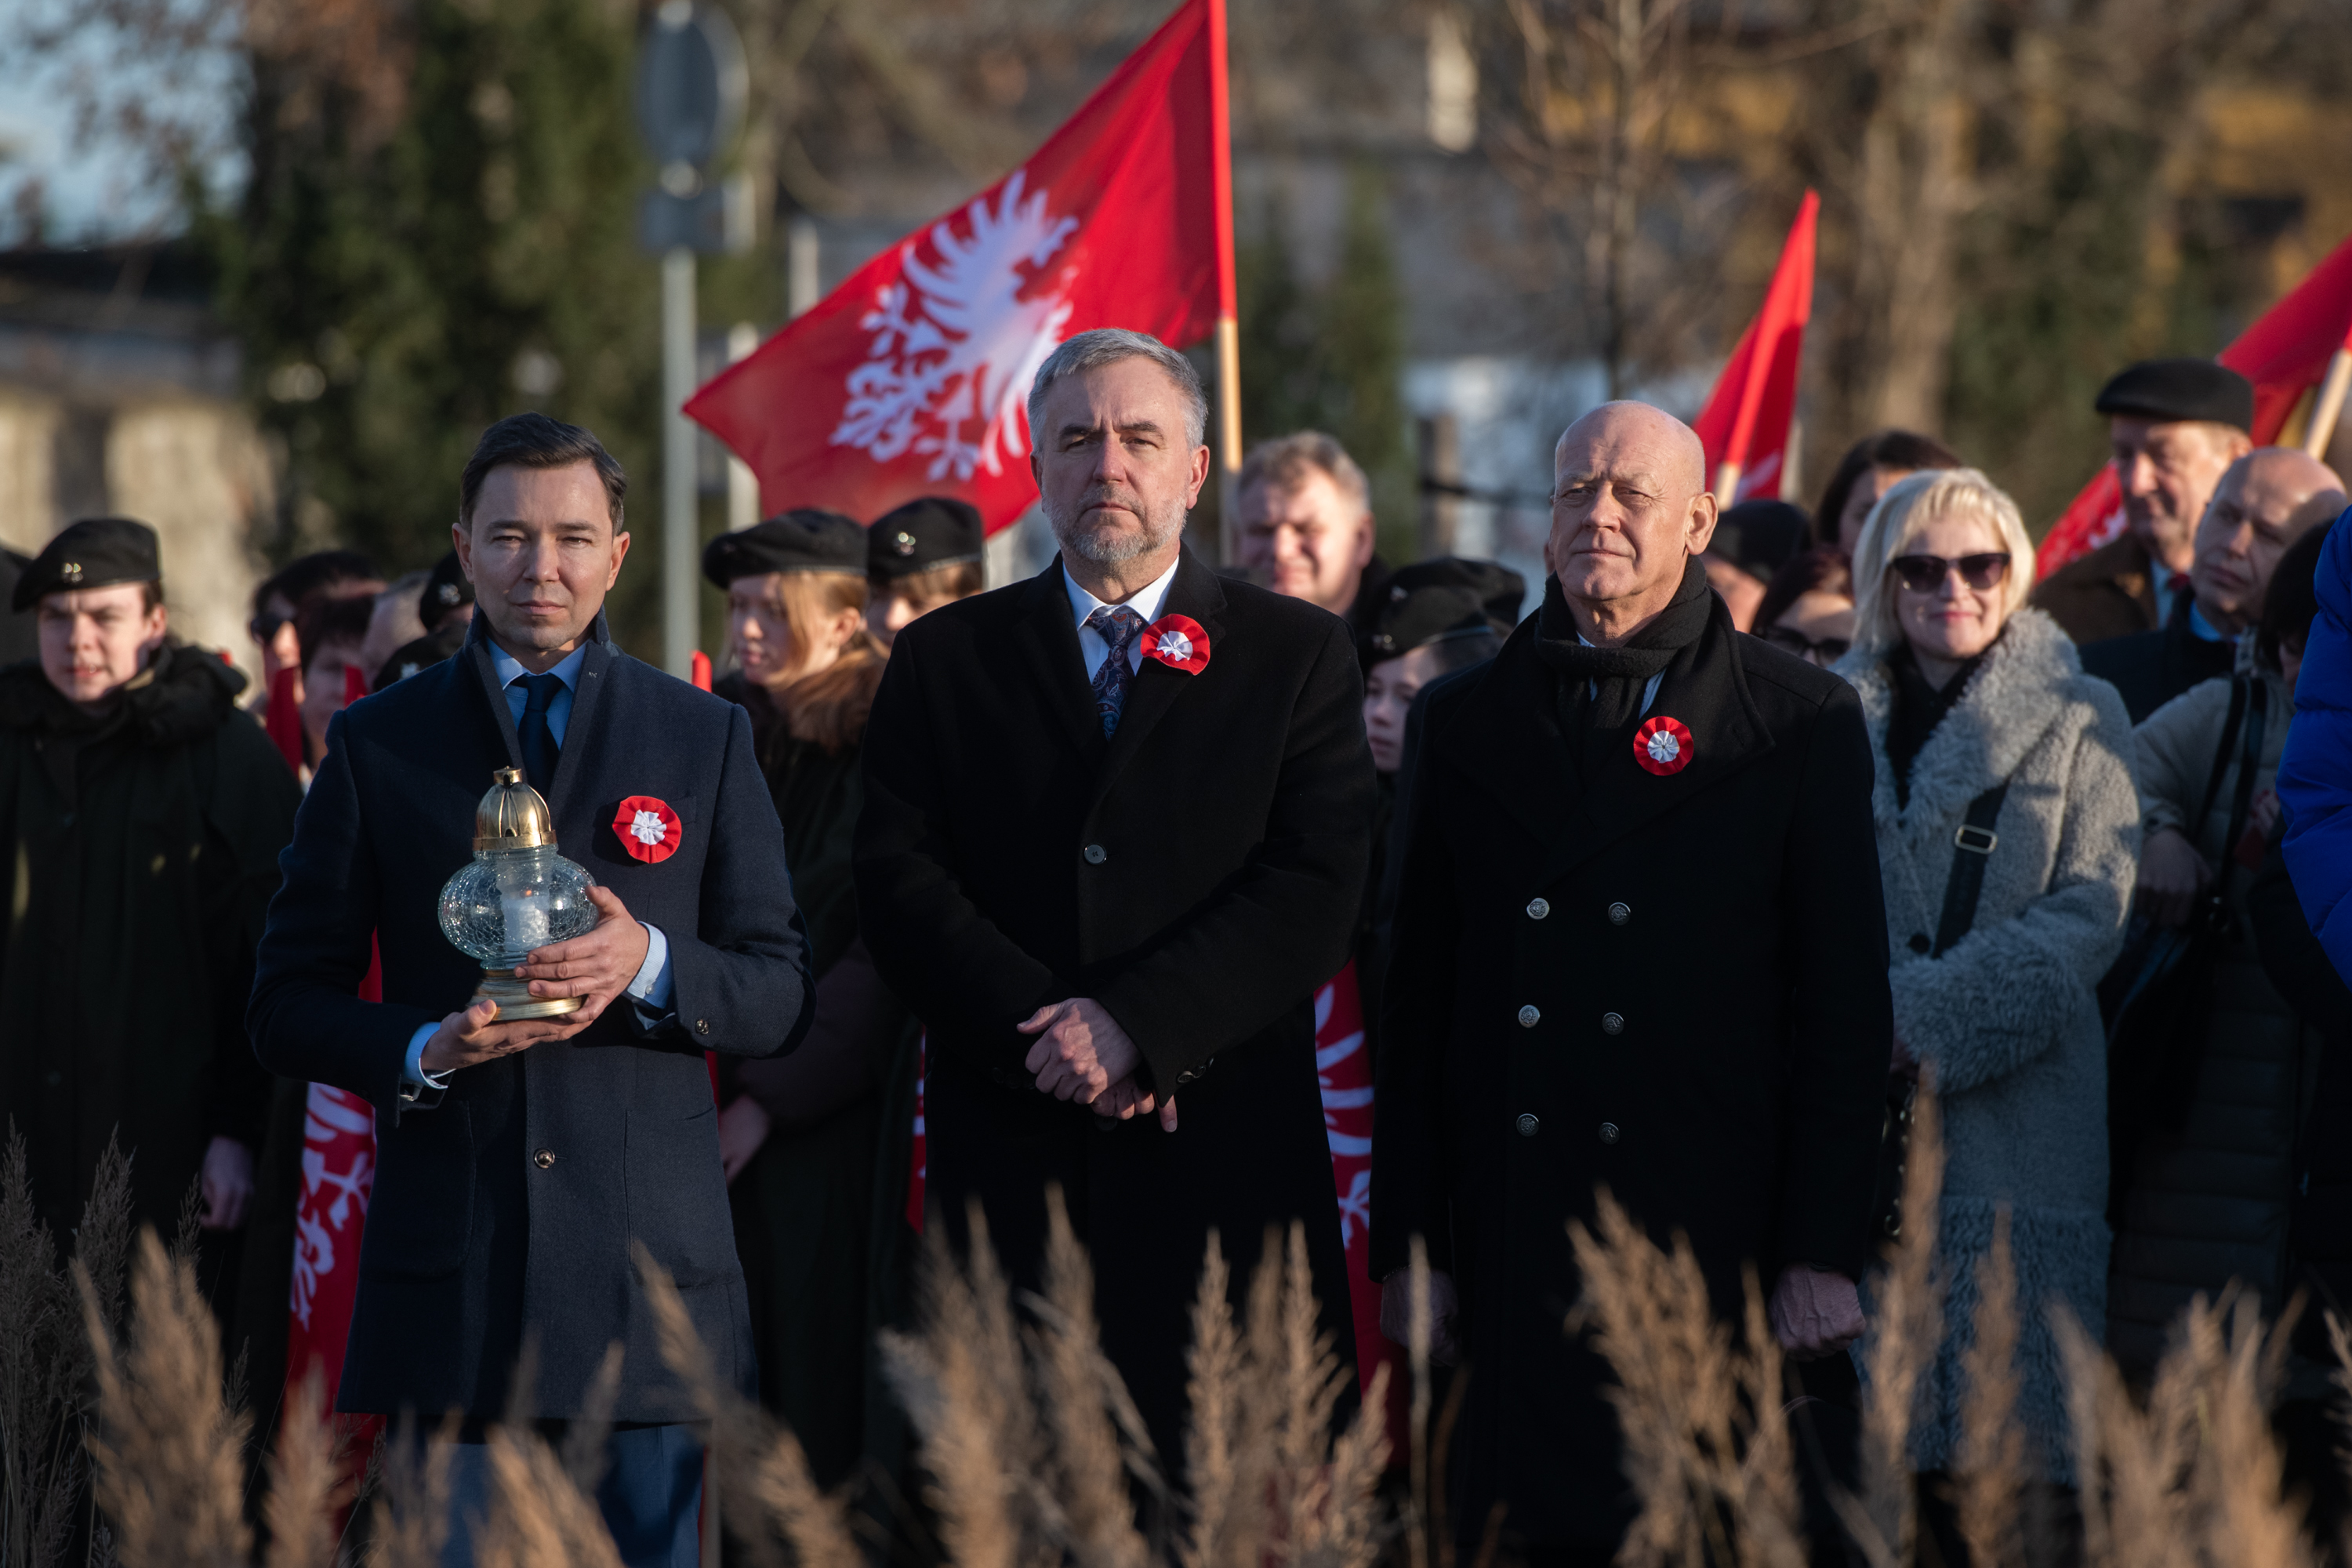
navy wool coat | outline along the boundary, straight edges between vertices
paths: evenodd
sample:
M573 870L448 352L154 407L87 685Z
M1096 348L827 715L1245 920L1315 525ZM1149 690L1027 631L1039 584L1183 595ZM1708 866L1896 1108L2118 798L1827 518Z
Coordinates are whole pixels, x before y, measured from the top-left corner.
M360 1288L339 1398L344 1412L503 1415L517 1359L529 1342L538 1372L528 1406L536 1416L576 1416L608 1344L625 1349L616 1420L673 1423L693 1415L659 1357L652 1316L632 1264L631 1242L641 1241L677 1283L720 1373L748 1392L755 1384L744 1284L734 1248L705 1050L762 1058L795 1047L813 1013L804 931L791 895L782 837L742 710L621 653L597 618L549 795L560 848L668 940L675 1012L649 1036L625 997L580 1035L455 1073L442 1096L403 1106L398 1083L414 1030L466 1005L480 967L445 938L436 918L441 886L471 858L476 807L498 767L521 766L519 742L480 618L459 654L346 710L331 726L329 752L301 807L259 951L248 1026L264 1066L362 1095L377 1108L378 1172L362 1247ZM683 825L677 849L650 865L627 856L613 826L621 799L642 794L667 802ZM354 994L369 965L371 932L380 940L384 1002L363 1004Z

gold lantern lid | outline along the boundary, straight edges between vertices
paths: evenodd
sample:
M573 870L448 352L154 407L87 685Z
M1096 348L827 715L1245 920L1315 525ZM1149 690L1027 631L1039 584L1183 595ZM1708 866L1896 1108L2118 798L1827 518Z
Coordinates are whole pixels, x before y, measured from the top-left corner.
M551 815L545 800L525 781L520 769L501 768L494 771L494 784L478 805L475 846L477 852L536 847L555 843Z

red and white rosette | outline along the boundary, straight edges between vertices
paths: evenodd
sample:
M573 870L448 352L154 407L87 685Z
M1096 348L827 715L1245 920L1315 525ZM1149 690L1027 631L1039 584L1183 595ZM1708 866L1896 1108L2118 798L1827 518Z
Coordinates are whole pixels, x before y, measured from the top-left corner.
M1197 673L1207 667L1210 659L1210 643L1204 628L1195 620L1182 615L1169 614L1145 628L1138 644L1143 655L1186 674Z
M633 795L621 800L613 826L624 850L634 858L648 864L657 864L675 853L682 839L682 823L673 809L660 798L646 795Z
M1662 715L1650 718L1639 727L1633 741L1636 763L1652 774L1663 776L1675 773L1689 764L1693 752L1693 741L1690 730L1673 717Z

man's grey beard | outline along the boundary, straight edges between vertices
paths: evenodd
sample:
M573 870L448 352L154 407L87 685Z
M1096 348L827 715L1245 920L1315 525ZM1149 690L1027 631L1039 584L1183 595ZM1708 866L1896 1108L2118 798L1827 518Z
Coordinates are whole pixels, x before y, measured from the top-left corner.
M1054 507L1041 499L1041 505L1055 538L1063 551L1099 566L1111 567L1155 552L1182 532L1186 512L1180 503L1171 506L1166 518L1143 517L1140 533L1121 530L1116 536L1105 537L1096 531L1085 529L1057 515ZM1081 516L1086 506L1103 498L1091 494L1080 499L1078 505Z

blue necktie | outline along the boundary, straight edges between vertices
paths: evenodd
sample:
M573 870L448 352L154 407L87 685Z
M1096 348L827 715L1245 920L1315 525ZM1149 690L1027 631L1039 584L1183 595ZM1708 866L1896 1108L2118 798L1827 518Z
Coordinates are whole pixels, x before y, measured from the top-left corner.
M1091 684L1106 738L1115 734L1131 676L1128 655L1145 626L1140 616L1126 605L1097 607L1084 624L1098 635L1109 649L1108 656L1095 673Z
M518 724L518 735L526 774L530 783L544 795L550 794L560 750L549 722L549 710L555 694L563 689L561 678L551 673L520 678L528 696L524 711Z

